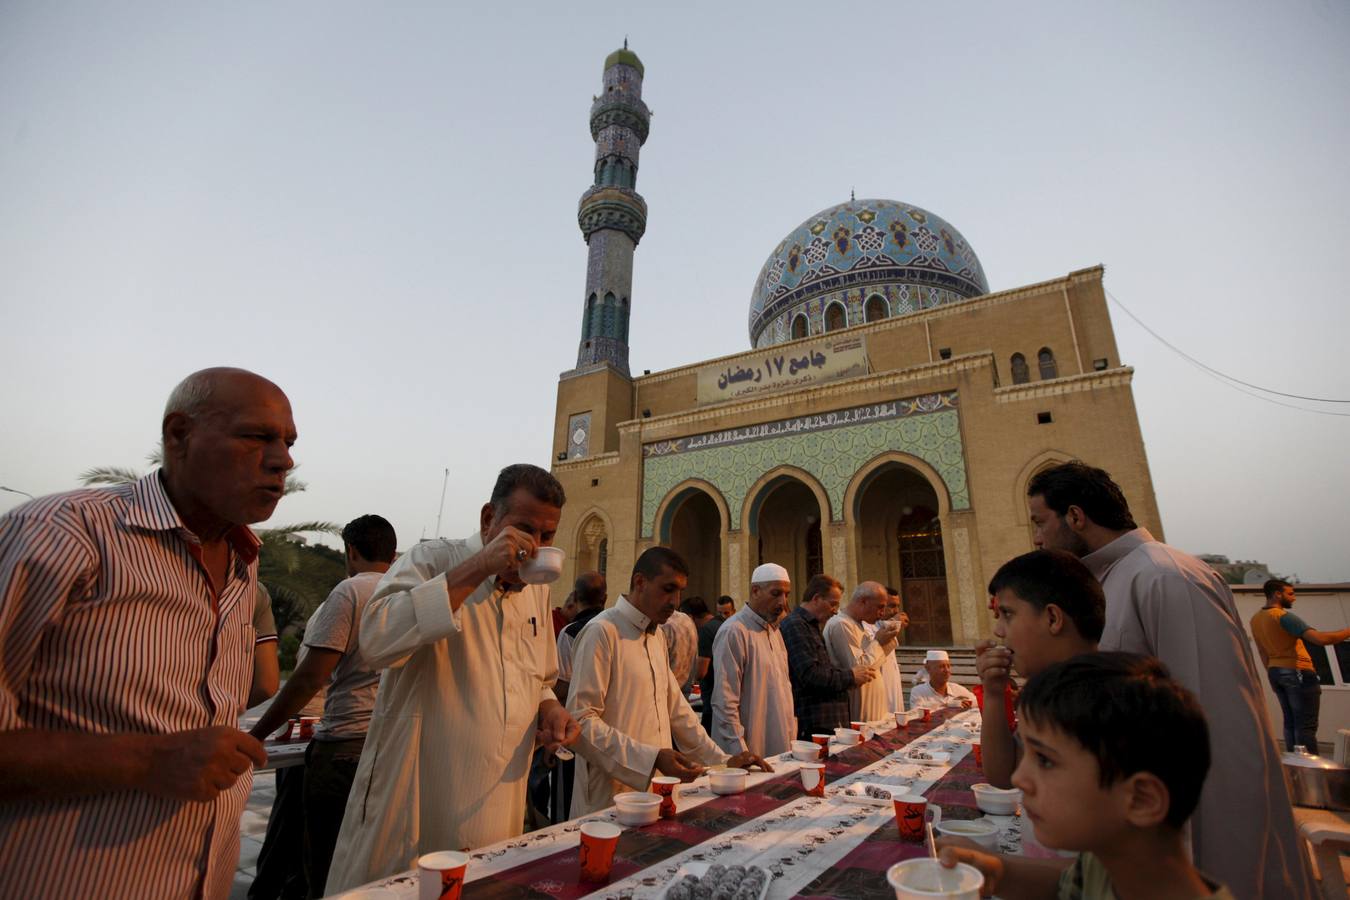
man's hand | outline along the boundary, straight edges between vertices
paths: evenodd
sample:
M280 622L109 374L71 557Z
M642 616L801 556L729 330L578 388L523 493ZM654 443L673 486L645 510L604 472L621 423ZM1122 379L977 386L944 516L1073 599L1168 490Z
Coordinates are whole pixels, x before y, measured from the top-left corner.
M772 767L764 760L751 752L745 751L732 757L726 763L727 767L748 769L752 768L757 768L765 772L773 772Z
M207 728L158 735L151 738L148 763L141 788L150 793L176 800L209 802L221 792L230 788L252 766L265 765L267 757L262 745L257 739L233 727L216 726Z
M906 612L900 611L894 619L898 624L900 629L906 628L909 624L910 620L908 615Z
M869 682L876 678L877 674L876 670L867 665L859 664L851 670L855 685L861 685Z
M964 838L940 838L936 843L940 849L939 860L944 867L953 868L959 863L965 863L974 867L983 875L984 880L979 893L983 897L990 897L995 894L1004 876L1004 866L1002 860L998 857L978 849L978 845Z
M975 645L977 673L984 687L986 698L993 694L1002 697L1011 675L1013 653L1009 648L995 644L992 640L982 640Z
M974 705L974 701L966 697L962 697L960 700L960 706L962 710L970 710Z
M670 749L663 749L658 752L655 764L655 769L664 775L679 778L684 782L692 781L704 773L705 767L694 760L677 751Z
M547 700L540 704L538 713L536 743L543 746L550 754L554 752L561 746L573 744L580 737L580 727L567 710L557 700Z
M485 577L514 571L524 559L533 556L538 545L532 536L511 526L505 526L478 554ZM519 555L522 550L525 554L523 558Z
M884 620L878 624L875 639L878 643L883 644L896 640L902 627L898 623L891 620Z

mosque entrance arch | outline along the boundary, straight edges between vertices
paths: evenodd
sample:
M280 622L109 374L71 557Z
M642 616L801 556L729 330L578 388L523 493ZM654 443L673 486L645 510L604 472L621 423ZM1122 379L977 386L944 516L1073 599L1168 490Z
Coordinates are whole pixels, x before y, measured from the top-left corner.
M900 463L889 463L873 471L857 493L856 528L859 579L882 581L899 589L910 621L904 642L916 645L951 645L953 639L940 501L931 483L917 470Z
M674 508L670 520L668 545L683 558L690 570L685 596L701 596L707 601L710 609L715 609L715 599L720 593L720 574L722 554L721 541L721 517L716 504L708 494L692 488Z
M793 586L790 605L795 606L806 583L812 576L824 572L822 532L822 509L816 492L801 480L790 475L782 475L767 483L758 494L750 511L750 519L755 540L752 546L757 557L751 562L753 566L768 562L778 563L788 570Z

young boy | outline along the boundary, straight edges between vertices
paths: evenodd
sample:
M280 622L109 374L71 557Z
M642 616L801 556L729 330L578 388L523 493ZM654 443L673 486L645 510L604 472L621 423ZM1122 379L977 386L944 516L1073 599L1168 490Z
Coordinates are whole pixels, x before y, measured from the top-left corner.
M967 862L985 875L984 894L996 893L1005 900L1164 900L1233 900L1229 890L1204 878L1191 864L1182 828L1195 808L1210 762L1208 728L1194 696L1170 678L1159 661L1130 653L1089 653L1047 668L1029 681L1019 698L1020 729L1026 750L1012 778L1039 843L1079 853L1069 867L1017 857L996 856L964 847L942 846L943 865Z
M1105 600L1101 585L1082 562L1068 552L1052 550L1037 550L1009 560L996 572L989 586L995 617L994 634L1002 646L991 640L977 644L977 668L983 688L981 741L984 773L993 786L1008 788L1018 761L1018 749L1011 727L1006 695L1012 670L1029 679L1053 663L1096 650L1104 625Z

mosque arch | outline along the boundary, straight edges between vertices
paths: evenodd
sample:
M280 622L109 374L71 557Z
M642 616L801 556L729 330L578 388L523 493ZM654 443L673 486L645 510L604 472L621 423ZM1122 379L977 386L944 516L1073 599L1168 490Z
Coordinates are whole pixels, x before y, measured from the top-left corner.
M597 571L606 576L609 537L613 532L612 525L604 512L597 507L587 511L580 520L574 532L576 545L572 556L575 561L574 575L579 576L587 572Z
M838 301L834 301L827 306L824 315L824 326L826 333L848 327L847 311L844 305Z
M850 515L858 580L879 580L900 590L911 623L905 634L906 642L922 645L950 645L953 634L947 567L947 550L944 538L950 507L945 485L930 468L906 454L888 453L875 459L857 473L846 494L846 509Z
M1040 376L1040 380L1049 380L1058 377L1057 370L1057 364L1052 350L1047 347L1043 347L1038 353L1038 360Z
M754 567L765 562L774 562L786 567L795 588L799 590L814 575L825 571L824 529L828 524L830 507L827 494L816 479L804 471L791 466L780 466L763 475L747 494L747 501L744 506L745 528L749 536L750 566Z
M791 336L793 340L804 338L809 336L809 321L807 317L804 313L798 313L793 317L791 329Z
M1011 358L1010 363L1012 380L1013 384L1020 384L1029 383L1030 379L1030 373L1028 364L1024 355L1020 353L1014 353Z
M866 299L864 317L866 322L878 321L889 317L890 313L889 304L884 296L880 294L873 294Z
M685 595L713 598L722 594L722 567L729 512L724 498L714 486L701 480L692 479L679 484L669 492L657 511L658 537L660 543L671 548L683 558L690 571Z

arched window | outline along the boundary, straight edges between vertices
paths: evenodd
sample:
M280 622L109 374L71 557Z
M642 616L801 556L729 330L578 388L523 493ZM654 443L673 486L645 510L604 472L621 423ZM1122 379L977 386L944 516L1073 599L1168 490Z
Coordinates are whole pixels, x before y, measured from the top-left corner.
M825 314L825 330L829 332L843 328L847 326L846 310L842 304L836 302L827 307Z
M792 339L798 339L807 337L809 333L809 324L806 315L798 313L793 319L791 329L791 335Z
M889 314L889 309L888 304L885 298L878 294L874 294L867 299L865 307L865 322L872 322L886 318Z
M1011 358L1011 369L1012 379L1014 384L1021 384L1028 383L1030 379L1029 367L1024 356L1020 353L1014 353Z
M602 303L600 325L598 331L598 336L612 338L616 336L615 297L612 292L607 292Z
M1052 351L1047 347L1040 350L1038 354L1038 360L1041 380L1045 380L1057 378L1057 365Z

